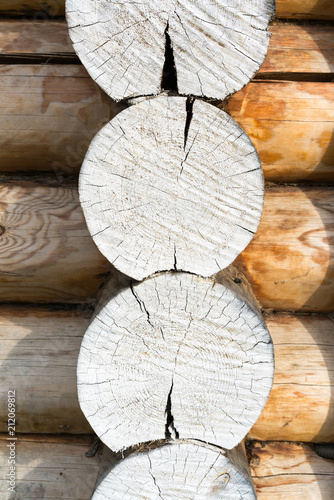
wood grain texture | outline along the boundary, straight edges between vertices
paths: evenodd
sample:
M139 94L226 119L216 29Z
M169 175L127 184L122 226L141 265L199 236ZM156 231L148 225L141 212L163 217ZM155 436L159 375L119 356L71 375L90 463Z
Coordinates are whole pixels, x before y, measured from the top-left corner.
M329 20L334 19L334 7L331 0L276 0L276 18L308 19L316 19ZM45 16L51 17L64 15L65 11L65 0L2 0L0 6L0 11L11 14L17 15L42 11Z
M15 500L19 499L30 500L57 500L61 499L68 500L90 500L93 492L100 465L100 454L88 458L84 455L92 446L92 440L88 437L28 436L17 436L16 447L16 489L14 494L8 491L7 479L6 475L9 471L8 458L8 444L7 435L1 435L0 440L0 484L0 493L3 500Z
M0 127L1 133L0 172L51 171L60 175L78 173L88 147L96 132L118 112L119 108L100 91L82 67L64 65L60 66L19 65L0 67L0 90L4 104L0 109ZM332 182L334 178L334 141L333 137L334 121L334 94L332 83L282 82L257 81L249 84L229 100L226 110L243 128L250 137L259 153L266 180L274 181L323 180Z
M266 406L262 414L248 435L256 439L269 440L276 440L330 442L334 441L334 410L333 406L334 394L334 322L331 318L312 316L296 316L280 314L265 318L274 343L275 353L275 371L273 388Z
M258 77L263 73L272 74L272 78L275 78L275 73L313 73L324 74L334 72L334 27L330 25L321 25L307 24L301 25L275 22L270 28L272 35L267 55L262 66L259 71Z
M246 276L253 288L255 295L263 306L278 311L298 310L309 312L318 312L333 311L334 296L333 281L333 252L332 248L333 228L334 190L324 188L281 188L275 187L266 191L263 216L258 230L252 242L236 260L235 264Z
M276 17L298 19L309 19L332 20L334 19L334 6L332 0L276 0Z
M116 3L105 0L94 1L88 0L66 0L66 15L70 35L74 48L91 76L109 96L117 100L143 95L158 95L162 89L167 89L162 81L165 59L165 50L170 40L175 68L176 87L181 95L192 95L222 99L242 88L258 70L264 60L269 43L268 23L275 13L275 2L271 0L259 0L255 2L242 2L234 0L204 4L200 1L182 0L166 0L163 4L158 0Z
M123 111L99 132L90 145L80 173L79 184L80 200L90 234L101 252L118 270L139 281L156 272L174 270L186 271L207 277L227 267L250 242L256 231L261 217L264 193L263 174L256 150L241 128L225 113L202 101L192 103L183 97L160 96L153 99L145 100Z
M274 79L276 73L312 73L323 75L334 71L334 27L330 25L317 25L309 24L299 25L277 21L269 27L272 35L266 58L259 71L259 77L262 73L271 74ZM73 57L75 53L71 42L69 38L67 24L61 20L44 23L34 23L30 21L5 20L0 22L0 56L47 56L51 58L59 56Z
M110 449L117 451L145 442L166 438L197 439L230 449L239 444L259 416L269 396L274 371L273 350L270 336L259 313L254 311L235 290L235 282L231 286L183 273L163 273L122 291L108 303L92 321L83 338L78 361L78 395L81 408L95 432Z
M90 300L96 296L98 288L103 281L102 275L113 268L97 250L87 230L78 201L77 189L73 187L49 187L17 182L1 185L2 206L0 224L2 228L0 262L0 301L56 302L78 302ZM334 201L332 188L267 188L263 215L257 234L251 243L235 261L240 270L245 273L262 305L275 310L297 310L309 312L333 311L333 244L332 237L333 225L332 214Z
M256 495L253 489L253 485L247 480L237 467L232 464L219 448L195 442L176 442L151 450L133 454L118 463L98 486L91 500L111 500L120 499L129 500L135 497L139 500L147 500L161 498L181 499L188 500L218 499L235 500L256 500ZM247 459L245 455L245 463Z
M305 444L285 443L269 443L253 442L250 449L250 464L258 500L329 500L333 499L334 483L334 462L318 457L311 447Z
M0 212L1 236L0 259L0 301L57 302L88 302L95 299L97 290L103 280L103 274L110 270L110 264L102 259L86 228L78 201L76 189L72 187L50 187L26 183L20 184L0 184L1 199Z
M288 182L302 180L327 180L332 182L334 178L334 142L333 138L334 122L334 91L332 83L283 82L255 82L248 85L230 99L225 109L247 133L253 142L259 154L264 171L265 179L273 181Z
M6 432L6 391L14 387L18 389L17 432L58 433L90 433L90 427L79 407L76 388L76 368L81 341L90 321L90 313L83 311L54 311L2 306L0 320L2 355L0 432ZM332 402L334 397L334 324L331 319L319 316L299 316L276 314L265 319L274 343L276 365L273 388L263 413L250 432L250 436L260 439L299 441L333 441L334 415Z
M1 171L51 171L62 179L62 175L72 173L80 168L82 160L95 133L114 116L117 110L105 95L101 92L81 66L55 65L16 65L12 66L2 65L0 69L0 89L3 102L0 120L1 139L0 166Z

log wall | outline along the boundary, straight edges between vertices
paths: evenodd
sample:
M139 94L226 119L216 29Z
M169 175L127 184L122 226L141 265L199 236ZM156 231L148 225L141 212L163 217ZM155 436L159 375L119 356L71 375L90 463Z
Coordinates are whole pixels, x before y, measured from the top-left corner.
M100 452L88 459L84 454L91 447L90 428L79 409L76 392L76 366L79 346L99 290L113 269L97 250L86 228L77 197L77 176L87 148L97 131L124 107L115 103L94 84L73 52L64 19L64 0L2 0L0 7L0 94L3 103L0 108L0 290L1 381L0 432L6 433L6 409L3 403L8 390L17 389L17 425L20 462L17 492L24 498L91 498L101 461ZM334 462L319 458L309 446L292 442L333 441L334 415L333 410L334 388L333 302L334 116L333 68L334 64L334 3L330 0L277 0L276 20L271 25L272 37L268 54L258 74L244 89L218 105L225 110L245 129L259 152L267 185L263 217L256 237L234 263L250 282L266 314L265 318L274 342L276 366L273 390L263 413L249 434L249 459L259 500L332 499L334 487ZM7 460L7 434L0 437L0 452L2 464ZM6 484L2 482L2 496L7 499Z

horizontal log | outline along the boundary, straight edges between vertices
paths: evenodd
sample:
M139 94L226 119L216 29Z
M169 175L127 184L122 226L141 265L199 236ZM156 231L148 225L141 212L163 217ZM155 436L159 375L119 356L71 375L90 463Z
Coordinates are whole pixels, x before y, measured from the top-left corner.
M69 186L57 187L26 183L0 183L1 200L0 215L2 249L0 253L0 301L57 302L86 302L94 299L104 276L112 267L96 248L87 230L79 204L76 188ZM291 187L285 188L277 187L266 190L263 216L258 231L252 241L235 262L237 266L248 278L259 301L264 307L282 311L295 310L310 312L324 312L333 310L334 287L333 244L332 236L333 226L334 189L301 188Z
M258 500L313 500L317 499L328 500L333 499L334 483L334 462L317 456L311 447L305 444L285 443L268 443L254 442L249 445L251 471L257 492Z
M17 389L17 431L38 433L87 433L91 430L79 407L76 386L76 369L81 341L90 319L90 311L80 310L55 311L38 308L3 306L0 318L2 351L1 356L1 404L0 432L6 432L6 398L8 389ZM276 369L273 388L265 409L250 433L250 437L257 439L281 439L288 440L329 441L334 439L334 411L332 403L334 394L334 322L328 318L319 316L298 316L279 314L265 318L274 343L276 359Z
M61 498L65 500L91 500L101 464L101 452L88 458L84 455L93 446L90 437L68 436L18 435L17 450L19 460L16 470L16 497L28 500L46 499L57 500ZM305 444L285 443L268 443L252 442L249 448L251 470L257 494L258 500L332 500L334 485L334 462L318 457L311 447ZM8 472L8 445L7 435L1 435L0 440L1 499L8 500L13 497L7 489L6 476Z
M275 371L273 387L269 399L263 412L249 434L250 438L265 440L276 440L330 442L334 440L334 409L333 405L334 391L334 322L329 318L317 316L298 316L279 314L265 318L274 343L275 355Z
M303 19L334 19L334 7L331 0L323 0L320 2L317 0L276 0L276 17L286 18ZM0 10L5 13L15 15L22 15L34 12L38 12L41 18L46 19L56 16L60 16L65 14L65 0L2 0Z
M267 55L258 75L264 73L271 74L273 78L275 73L305 73L326 74L334 72L334 27L329 25L298 25L291 23L276 22L269 27L272 34ZM34 23L30 21L5 20L0 22L0 57L20 57L47 56L50 63L54 57L74 57L75 53L68 34L68 28L65 21L50 21L46 23ZM13 63L16 59L8 60Z
M76 188L71 186L55 187L41 186L34 184L9 184L0 184L0 228L1 238L0 261L0 301L59 302L89 302L95 299L96 293L103 280L104 274L110 270L110 264L102 258L87 230L79 204Z
M0 124L1 136L0 171L51 171L61 179L62 175L78 172L87 149L96 132L116 114L117 109L110 99L105 95L91 79L82 66L64 65L19 65L9 66L0 66L0 91L6 105L1 107Z
M333 280L334 276L333 257L333 230L334 190L322 188L267 188L262 219L258 230L252 241L234 263L246 276L250 282L257 298L264 307L280 311L298 310L308 312L320 312L333 311L334 297Z
M271 181L290 182L303 180L314 181L334 181L334 140L333 136L334 122L333 110L334 104L334 89L332 83L288 82L260 82L256 81L249 84L229 100L225 109L241 126L251 138L259 154L266 179Z
M0 440L0 476L1 480L0 493L2 500L14 499L35 500L43 499L54 500L62 499L67 500L90 500L92 495L99 471L100 463L100 454L86 458L85 453L91 449L93 441L90 437L71 436L67 437L45 436L17 436L15 451L16 457L15 482L16 484L15 493L8 491L7 475L10 471L8 462L9 452L7 435L1 435Z
M60 175L77 173L90 143L96 132L120 110L92 81L82 66L71 65L8 65L0 66L0 91L6 104L0 111L1 148L0 153L0 172L49 171ZM332 111L334 104L334 91L331 83L254 81L249 84L229 100L226 109L251 138L259 153L266 179L272 181L320 180L334 181L334 141L333 137L334 119Z

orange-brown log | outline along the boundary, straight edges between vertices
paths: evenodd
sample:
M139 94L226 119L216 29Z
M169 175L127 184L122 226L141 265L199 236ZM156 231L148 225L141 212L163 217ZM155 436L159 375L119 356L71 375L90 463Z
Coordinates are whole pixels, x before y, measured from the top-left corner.
M90 311L86 309L51 310L53 309L2 306L0 324L2 350L1 355L1 399L0 432L6 432L7 411L5 403L8 389L17 389L17 431L40 433L90 433L90 428L79 407L76 386L76 367L81 341L90 319ZM265 318L274 343L276 362L276 370L272 392L261 416L249 434L250 438L297 441L330 441L334 439L334 412L333 408L334 388L334 322L325 316L302 316L275 314Z
M1 202L0 207L0 301L51 302L84 302L93 300L106 272L113 268L96 248L87 230L78 200L77 189L72 186L49 186L32 183L0 183ZM259 301L264 307L280 311L293 310L320 312L333 311L334 298L333 229L334 189L327 188L273 187L266 190L263 216L258 230L253 240L237 259L235 263L248 279Z
M334 27L330 25L315 25L309 24L299 25L276 21L270 27L272 36L266 58L259 72L260 77L264 72L268 76L274 77L276 73L303 73L323 75L334 72ZM60 20L43 23L34 23L29 20L25 21L15 20L5 20L0 22L0 56L17 57L49 56L49 61L56 57L73 57L75 53L68 34L68 28L65 21Z
M316 181L334 181L334 89L332 83L320 82L274 82L254 81L230 98L225 109L237 121L250 137L259 153L266 179L271 181L286 182L293 182L301 180Z
M276 0L276 17L302 19L334 19L334 7L331 0ZM65 0L2 0L0 8L0 11L14 15L27 14L33 12L39 12L39 18L46 19L56 16L64 15L65 11Z
M332 500L334 488L334 462L319 457L309 445L284 442L270 442L266 443L260 442L252 442L249 449L251 471L259 500Z
M0 155L0 172L47 171L60 175L77 173L90 143L96 132L120 110L92 81L82 66L73 65L0 65L0 88L5 104L0 111L1 146ZM251 138L259 152L266 179L272 181L325 180L334 181L334 141L333 137L334 121L334 91L332 83L302 82L280 82L254 81L232 97L226 105L227 110Z

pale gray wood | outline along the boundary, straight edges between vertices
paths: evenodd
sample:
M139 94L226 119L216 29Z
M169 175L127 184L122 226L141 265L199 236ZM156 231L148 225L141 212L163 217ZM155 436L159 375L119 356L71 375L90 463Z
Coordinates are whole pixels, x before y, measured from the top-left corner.
M117 464L97 488L91 500L131 500L135 498L139 500L183 500L225 499L230 500L253 500L257 499L251 480L236 467L219 448L194 442L182 442L178 441L152 450L148 449L132 455ZM247 467L247 461L244 454L243 459Z
M160 97L143 101L121 112L96 135L89 149L80 174L79 195L89 231L100 250L117 269L139 281L155 272L173 269L192 272L202 276L209 276L230 265L252 239L260 221L264 195L263 173L258 155L248 136L226 113L203 101L195 100L191 113L185 97Z
M257 420L267 400L272 384L274 367L272 342L264 321L236 291L211 279L200 278L186 273L163 273L122 291L107 304L94 319L84 336L78 360L78 392L80 405L91 426L104 443L116 452L133 445L166 437L194 438L230 449L239 443Z
M105 0L66 0L67 19L74 48L94 80L112 97L117 100L138 95L155 95L160 92L165 56L166 32L169 36L174 55L178 89L180 94L203 96L221 99L235 92L247 84L261 65L266 55L270 36L267 30L269 21L275 14L275 0L223 0L212 2L197 0L124 0L117 1Z

